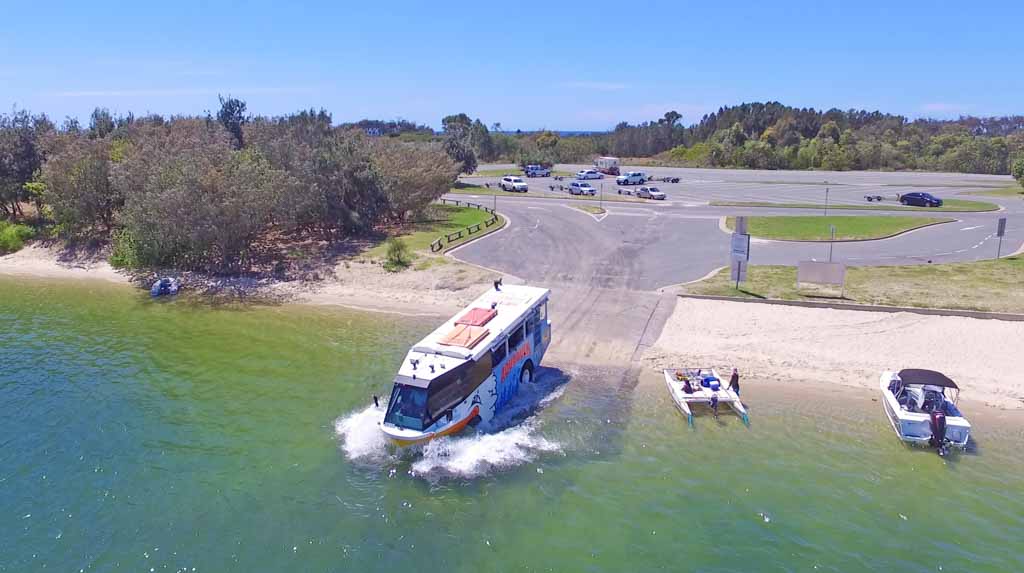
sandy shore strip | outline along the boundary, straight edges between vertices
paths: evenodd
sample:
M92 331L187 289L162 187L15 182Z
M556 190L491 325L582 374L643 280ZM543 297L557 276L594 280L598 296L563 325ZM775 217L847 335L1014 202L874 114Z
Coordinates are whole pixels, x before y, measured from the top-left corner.
M117 271L104 259L86 256L78 257L69 255L56 248L35 243L26 246L20 250L0 257L0 275L19 276L28 276L40 278L98 280L103 280L127 285L131 283L130 277Z
M752 385L761 380L790 384L812 381L876 390L881 371L915 367L939 370L954 379L962 389L963 398L1006 409L1024 409L1024 376L1019 375L1024 362L1024 323L970 318L791 307L680 298L659 339L643 356L646 364L657 369L688 365L713 366L723 373L735 366Z
M318 281L256 281L249 279L209 279L211 289L243 287L252 297L297 304L331 305L369 311L414 315L446 316L455 313L477 297L480 292L492 287L492 281L501 276L475 266L444 258L419 270L415 268L396 273L388 273L378 263L340 262L333 270L333 275ZM11 254L0 256L0 276L25 277L61 280L100 280L127 286L133 285L132 277L113 268L102 256L71 256L57 247L48 247L35 243ZM505 277L505 282L513 282L515 278Z

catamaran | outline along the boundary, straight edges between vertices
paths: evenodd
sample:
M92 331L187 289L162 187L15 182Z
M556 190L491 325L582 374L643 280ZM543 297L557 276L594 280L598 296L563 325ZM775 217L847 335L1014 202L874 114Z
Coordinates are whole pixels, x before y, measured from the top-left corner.
M900 439L908 443L935 447L941 457L947 454L950 445L963 449L967 447L971 426L956 405L959 395L959 389L955 382L943 374L932 370L916 369L903 369L898 372L886 371L881 374L879 382L886 414Z
M719 404L726 404L739 415L745 424L749 424L749 418L745 408L736 392L726 387L714 369L710 368L679 368L663 370L664 378L671 397L679 409L687 418L687 423L692 427L694 420L694 416L691 405L703 404L712 407L717 418L717 408Z
M396 445L409 446L459 432L469 426L489 421L507 405L522 384L530 383L550 342L550 323L547 317L548 289L516 285L504 286L497 280L494 287L412 347L403 361L396 376L384 419L379 424L381 431Z

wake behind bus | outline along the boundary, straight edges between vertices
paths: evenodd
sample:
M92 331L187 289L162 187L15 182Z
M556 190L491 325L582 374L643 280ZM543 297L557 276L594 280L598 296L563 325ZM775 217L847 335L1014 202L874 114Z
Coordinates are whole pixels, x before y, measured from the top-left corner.
M378 424L381 430L394 444L408 446L459 432L467 427L490 421L506 407L521 385L531 382L550 342L551 328L547 315L548 289L517 285L502 286L497 280L494 287L412 347L401 364L395 379L384 419Z

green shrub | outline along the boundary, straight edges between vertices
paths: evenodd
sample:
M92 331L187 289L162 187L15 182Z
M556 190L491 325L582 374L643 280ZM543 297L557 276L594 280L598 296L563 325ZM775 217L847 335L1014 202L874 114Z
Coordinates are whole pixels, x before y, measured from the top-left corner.
M387 239L386 244L386 251L384 268L391 272L396 272L406 268L411 264L412 260L411 252L407 244L403 240L392 237Z
M140 266L140 260L137 249L137 245L134 238L125 228L112 234L113 244L109 261L112 266L116 268L136 268Z
M36 232L33 228L23 224L15 224L4 221L0 221L0 254L6 254L20 250L24 245L24 241L31 239Z

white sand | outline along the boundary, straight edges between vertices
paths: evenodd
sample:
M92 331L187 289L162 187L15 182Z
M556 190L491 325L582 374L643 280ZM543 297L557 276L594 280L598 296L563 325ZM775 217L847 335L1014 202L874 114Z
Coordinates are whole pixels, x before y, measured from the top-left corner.
M713 366L722 371L736 366L749 384L765 380L782 383L813 381L876 389L880 371L915 367L939 370L958 382L964 399L978 400L1000 408L1024 408L1024 323L970 318L819 309L681 298L658 341L644 356L649 365L660 368L687 365Z
M279 283L271 287L274 292L287 295L294 302L319 305L338 305L366 310L415 315L450 315L464 307L492 286L492 281L500 276L480 268L447 259L447 263L420 270L411 269L396 273L387 272L378 264L353 262L347 265L339 264L335 269L335 277L312 283ZM506 282L515 281L505 277Z
M409 269L398 273L388 273L379 264L354 262L338 264L334 269L334 276L329 276L320 281L268 283L261 287L251 279L220 280L211 278L210 283L243 283L258 287L252 294L262 293L280 297L284 301L301 304L336 305L365 310L415 315L450 315L463 307L489 288L498 274L446 258L442 262L422 270ZM131 278L111 267L102 254L72 258L58 247L47 247L34 242L15 253L0 256L0 275L79 280L102 280L127 285L131 285ZM516 282L516 278L505 276L505 282Z
M62 255L59 249L43 246L37 243L33 243L14 253L0 256L0 274L16 276L29 276L47 278L104 280L128 285L131 281L128 276L121 274L102 258L92 257L80 257L74 258Z

